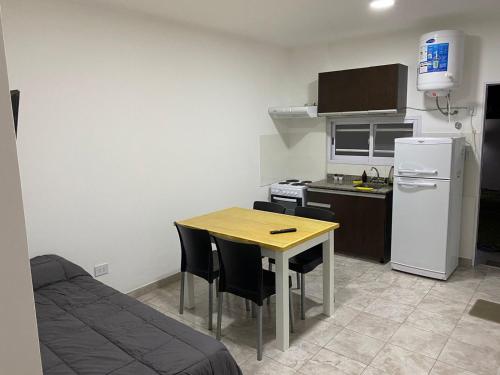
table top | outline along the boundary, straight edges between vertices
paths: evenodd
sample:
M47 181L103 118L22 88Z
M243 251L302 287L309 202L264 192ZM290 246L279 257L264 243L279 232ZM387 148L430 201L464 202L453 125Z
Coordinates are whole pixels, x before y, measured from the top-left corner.
M254 243L266 248L278 251L285 251L301 243L327 232L339 228L339 224L335 223L311 219L244 208L233 207L185 220L177 221L178 224L193 228L207 230L213 235L218 235L246 242ZM297 228L297 232L286 233L273 235L269 233L272 230L284 229L286 228Z

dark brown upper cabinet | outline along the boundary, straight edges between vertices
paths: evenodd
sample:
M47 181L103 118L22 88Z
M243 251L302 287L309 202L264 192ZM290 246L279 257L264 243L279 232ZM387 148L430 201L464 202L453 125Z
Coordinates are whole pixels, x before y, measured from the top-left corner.
M400 64L387 65L320 73L318 77L318 114L325 115L333 114L370 112L377 113L393 113L404 112L407 102L408 67Z

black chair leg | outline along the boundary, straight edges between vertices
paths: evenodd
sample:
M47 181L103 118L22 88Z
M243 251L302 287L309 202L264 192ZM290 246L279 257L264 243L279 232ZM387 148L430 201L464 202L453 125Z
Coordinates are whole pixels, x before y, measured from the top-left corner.
M184 294L185 282L186 274L185 272L181 272L181 284L180 297L180 301L179 314L183 315L184 305Z
M208 315L209 313L208 322L208 329L211 330L212 330L213 317L213 283L209 283L209 308Z
M294 332L294 325L295 327L293 308L292 291L290 287L289 290L289 308L290 326L290 330L293 334Z
M257 306L257 331L258 329L257 336L257 357L258 361L262 361L263 351L263 346L262 319L262 306Z
M217 340L221 341L221 328L222 312L223 298L223 294L224 293L220 292L218 294L218 306L217 325L217 329L216 336Z
M305 276L303 273L301 276L301 304L300 302L301 308L301 320L305 320Z
M300 273L296 272L296 276L297 284L296 282L297 288L298 289L300 289L300 280L301 276Z

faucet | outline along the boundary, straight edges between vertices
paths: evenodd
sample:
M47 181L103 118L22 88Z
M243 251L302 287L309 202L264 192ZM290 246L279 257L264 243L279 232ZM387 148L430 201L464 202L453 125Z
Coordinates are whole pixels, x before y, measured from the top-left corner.
M391 166L388 176L388 178L387 179L389 184L392 184L394 180L394 166Z
M381 177L380 176L380 174L377 168L375 167L371 167L370 171L375 170L377 174L377 178Z

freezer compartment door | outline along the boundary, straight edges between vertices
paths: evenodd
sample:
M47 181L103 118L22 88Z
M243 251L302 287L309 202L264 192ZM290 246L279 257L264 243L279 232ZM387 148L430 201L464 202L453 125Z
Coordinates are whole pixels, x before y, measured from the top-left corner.
M394 164L396 176L407 177L442 179L449 179L451 175L453 152L452 143L446 143L426 142L423 139L422 143L415 142L411 143L401 142L395 142L395 159Z
M406 178L397 177L394 182L392 240L392 247L391 260L394 265L400 265L400 269L414 269L415 273L430 276L434 274L440 278L446 274L446 254L447 248L450 184L449 180Z

